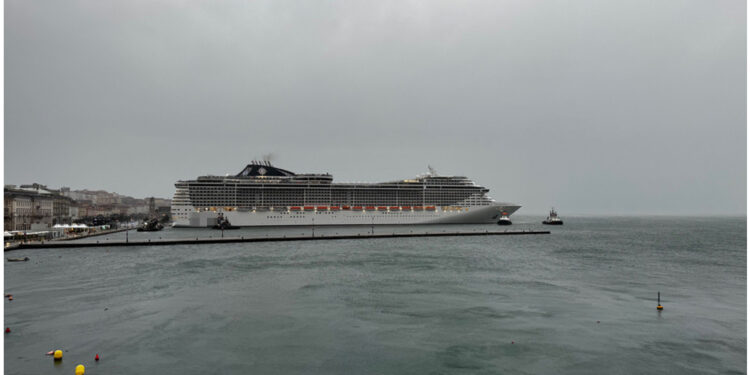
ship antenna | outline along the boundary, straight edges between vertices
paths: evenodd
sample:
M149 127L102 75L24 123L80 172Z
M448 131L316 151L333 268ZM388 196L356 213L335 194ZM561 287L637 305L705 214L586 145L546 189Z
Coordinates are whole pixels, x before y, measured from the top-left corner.
M429 174L432 176L437 176L437 173L435 169L430 165L428 165Z

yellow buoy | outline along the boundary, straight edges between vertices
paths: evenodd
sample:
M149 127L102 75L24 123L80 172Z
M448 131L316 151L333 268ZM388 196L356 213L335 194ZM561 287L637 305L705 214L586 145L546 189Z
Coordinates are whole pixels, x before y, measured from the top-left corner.
M54 353L54 359L57 360L61 360L63 356L63 354L62 350L56 350Z
M78 364L80 365L77 365L75 371L75 375L84 375L85 369L85 368L82 364Z

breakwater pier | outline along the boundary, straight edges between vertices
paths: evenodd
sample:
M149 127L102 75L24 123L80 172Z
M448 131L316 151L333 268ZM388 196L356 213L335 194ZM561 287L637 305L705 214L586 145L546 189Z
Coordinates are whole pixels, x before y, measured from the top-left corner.
M550 231L523 230L509 231L488 231L460 232L445 232L404 233L364 234L329 234L290 236L286 235L280 236L259 236L245 237L197 238L163 239L154 239L131 241L83 242L69 241L61 241L37 243L21 243L10 247L6 247L5 251L19 250L23 249L62 248L103 247L144 246L161 246L172 245L205 244L239 243L244 242L276 242L295 241L348 240L390 238L440 237L471 236L531 235L550 234Z

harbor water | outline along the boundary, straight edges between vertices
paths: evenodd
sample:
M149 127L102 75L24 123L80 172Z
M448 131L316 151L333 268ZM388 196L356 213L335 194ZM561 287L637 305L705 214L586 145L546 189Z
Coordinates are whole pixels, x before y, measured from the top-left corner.
M548 235L453 237L119 247L106 248L107 241L124 241L126 233L84 239L105 245L95 248L18 250L5 257L30 257L28 262L5 262L5 293L14 295L12 301L5 299L5 366L5 374L72 374L77 364L84 364L89 374L248 374L633 374L735 374L746 373L746 218L616 217L564 217L564 227L542 227L541 218L514 215L512 230L552 230ZM460 230L473 231L498 230L498 226L463 226L366 227L315 227L315 235L351 233ZM129 240L222 236L216 229L168 229L158 232L128 232ZM224 236L256 236L313 233L309 228L261 228L224 231ZM63 349L64 359L57 364L45 352ZM657 292L661 293L662 312L657 311Z

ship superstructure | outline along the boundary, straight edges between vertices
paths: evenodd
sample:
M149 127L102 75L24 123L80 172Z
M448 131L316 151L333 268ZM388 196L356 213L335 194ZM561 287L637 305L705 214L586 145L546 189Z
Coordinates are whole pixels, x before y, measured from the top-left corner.
M172 202L172 216L175 227L213 227L220 216L237 226L320 225L425 224L496 223L502 212L510 215L521 207L511 203L498 203L487 195L489 190L462 176L438 176L434 171L413 178L381 183L334 183L331 174L297 174L274 166L268 161L258 162L254 161L234 176L202 176L194 180L178 181L175 185L177 189Z
M554 208L554 206L550 211L550 213L548 217L542 223L542 224L549 225L563 225L563 221L562 220L558 215Z

